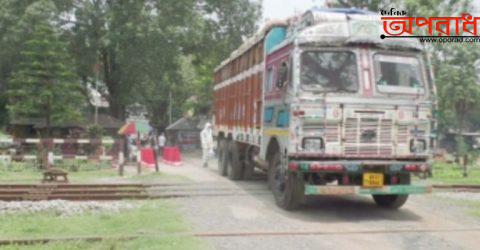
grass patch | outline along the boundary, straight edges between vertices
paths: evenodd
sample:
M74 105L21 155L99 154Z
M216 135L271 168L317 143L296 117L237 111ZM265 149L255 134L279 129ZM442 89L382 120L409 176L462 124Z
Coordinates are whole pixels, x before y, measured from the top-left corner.
M445 163L441 162L437 162L433 164L432 169L433 176L430 180L434 183L439 184L471 184L476 185L480 184L480 168L476 166L468 166L468 177L463 177L463 170L461 166L454 164Z
M65 237L97 236L114 237L145 234L145 237L133 240L125 241L109 240L101 242L54 242L44 245L31 246L31 249L152 249L205 249L209 246L198 239L188 236L183 237L177 236L162 236L162 234L183 233L188 232L190 228L176 211L176 207L167 201L155 200L153 201L142 201L139 208L118 213L88 213L63 217L50 213L7 215L0 215L0 232L1 238L9 239L20 238ZM16 249L13 245L4 249Z
M191 182L191 180L186 177L166 174L160 172L148 173L144 170L143 174L137 176L136 172L125 172L123 177L118 176L118 170L111 167L110 163L106 162L94 162L65 160L58 163L55 167L67 170L70 183L88 183L108 179L119 182L130 181L145 183L152 183L165 181L168 182ZM36 165L32 162L13 162L9 164L0 161L0 183L6 184L25 183L41 183L43 170L38 169Z
M174 208L171 204L160 200L144 201L140 207L136 209L128 210L118 213L88 213L63 217L50 213L4 215L0 216L0 236L11 238L25 237L29 238L34 237L42 237L55 236L59 237L78 236L115 235L125 235L138 233L155 232L173 233L186 231L188 228L179 217Z
M0 130L0 138L11 138L11 136L7 134Z
M110 240L99 242L72 241L68 242L54 242L40 245L20 246L10 246L0 247L1 250L16 250L20 249L25 250L77 250L92 249L101 250L134 249L146 250L169 249L175 250L206 249L211 249L208 245L200 239L191 237L175 237L166 237L162 238L156 237L148 237L126 241L114 241Z
M33 164L25 163L25 167L21 168L17 167L13 169L4 167L0 167L0 183L7 184L12 183L38 183L42 181L43 175L42 176L43 171L36 168ZM118 174L117 170L110 168L111 169L90 170L71 172L67 170L69 173L68 177L70 182L77 183L84 183L92 181L98 178L116 177Z

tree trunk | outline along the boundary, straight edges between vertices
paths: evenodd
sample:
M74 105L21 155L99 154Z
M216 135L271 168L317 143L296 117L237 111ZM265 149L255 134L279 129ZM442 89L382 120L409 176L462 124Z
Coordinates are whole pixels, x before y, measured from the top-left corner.
M120 98L121 93L118 93L117 89L119 84L114 78L113 74L115 70L114 67L114 60L109 57L113 56L109 53L108 48L101 48L101 54L100 59L103 65L104 81L108 89L109 93L108 101L109 101L111 115L118 119L123 120L125 119L125 105L121 103Z
M51 137L51 111L50 100L47 101L45 117L46 127L46 131L45 138L50 139ZM51 149L50 141L47 142L47 143L43 145L42 161L42 166L46 169L50 168L49 155L49 153ZM42 140L40 143L44 143Z
M111 115L116 118L123 121L125 118L125 106L122 104L118 103L117 98L118 100L118 97L112 96L109 99L110 111Z
M168 102L158 102L149 110L151 115L150 120L153 121L154 125L158 130L159 132L164 130L169 125L167 112Z
M48 98L45 106L45 113L46 131L46 138L50 138L51 134L51 98Z
M46 138L50 138L51 136L51 120L50 115L47 115L46 120L46 135L45 133Z

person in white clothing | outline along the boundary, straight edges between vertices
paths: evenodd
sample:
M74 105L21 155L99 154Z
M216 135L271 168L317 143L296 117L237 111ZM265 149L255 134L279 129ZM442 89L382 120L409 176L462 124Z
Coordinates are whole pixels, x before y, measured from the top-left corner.
M164 133L161 133L159 137L158 136L158 141L159 151L160 155L163 155L163 150L165 146L166 142L166 138Z
M201 131L200 136L202 149L202 153L203 167L208 167L208 160L213 151L213 144L214 146L213 139L213 135L212 126L208 121L205 125L204 129Z

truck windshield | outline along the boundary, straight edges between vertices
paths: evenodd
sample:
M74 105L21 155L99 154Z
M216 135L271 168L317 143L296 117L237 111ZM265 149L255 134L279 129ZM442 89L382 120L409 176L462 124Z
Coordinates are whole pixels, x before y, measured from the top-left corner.
M375 71L377 88L379 92L389 93L410 94L423 94L425 90L424 85L421 79L420 63L418 59L414 57L408 56L384 55L378 54L374 56Z
M317 91L340 92L358 92L358 78L356 57L354 53L343 51L308 51L301 54L301 80L302 88L306 90Z

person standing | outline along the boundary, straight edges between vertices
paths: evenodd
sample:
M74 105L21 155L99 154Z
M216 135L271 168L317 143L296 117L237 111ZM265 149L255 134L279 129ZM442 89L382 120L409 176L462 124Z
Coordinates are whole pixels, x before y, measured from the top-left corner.
M202 150L202 166L204 167L208 167L208 160L210 155L213 150L213 135L212 126L208 121L205 125L204 129L201 131L200 135Z
M166 142L166 138L164 133L161 133L159 137L158 138L158 143L160 155L163 155L163 150L165 146Z
M128 137L128 142L129 156L129 160L132 161L137 158L137 151L138 151L136 139L133 135L129 136Z

